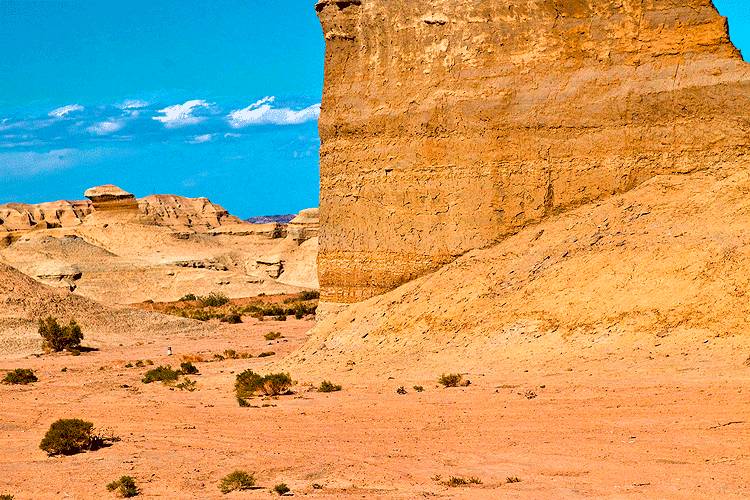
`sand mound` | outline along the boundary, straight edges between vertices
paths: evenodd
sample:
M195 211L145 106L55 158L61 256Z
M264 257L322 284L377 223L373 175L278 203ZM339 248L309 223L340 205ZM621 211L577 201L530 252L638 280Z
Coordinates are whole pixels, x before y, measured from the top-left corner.
M579 354L596 344L607 345L602 354L614 352L613 345L629 351L647 343L702 343L715 336L735 336L747 344L748 295L750 278L750 172L721 164L714 173L660 176L627 193L599 203L587 205L527 229L489 249L472 251L436 272L409 283L389 293L356 305L319 323L310 341L286 365L312 372L338 370L379 375L450 371L491 371L502 358L525 357L539 364L565 353ZM738 352L739 364L748 356Z
M153 330L168 331L199 331L205 328L202 324L184 319L136 310L106 307L96 302L40 283L11 267L0 262L0 353L23 353L39 349L40 341L36 329L38 319L51 315L63 321L74 319L82 326L86 337L86 344L95 347L104 343L116 343L130 342L136 332L142 337Z

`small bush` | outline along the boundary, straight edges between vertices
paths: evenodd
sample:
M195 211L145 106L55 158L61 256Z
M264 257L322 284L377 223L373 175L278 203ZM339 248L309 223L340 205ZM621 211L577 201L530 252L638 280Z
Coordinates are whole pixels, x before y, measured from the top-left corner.
M287 393L292 386L293 382L289 374L283 373L279 373L262 376L248 369L236 376L235 393L241 406L245 398L250 398L260 393L270 396L275 396Z
M284 483L282 483L275 485L273 491L275 491L279 496L283 496L291 491L289 487Z
M179 299L180 302L193 301L197 301L198 299L198 297L194 294L190 293L183 296L183 297Z
M342 386L340 385L336 385L329 381L323 381L319 387L318 390L320 392L327 393L340 391L342 390Z
M416 385L412 388L417 392L422 392L424 391L424 387L419 385Z
M287 316L285 315L279 315L274 318L275 321L285 321L287 320Z
M2 381L2 383L8 384L21 385L25 385L39 381L32 369L15 369L14 371L8 372Z
M222 493L227 494L233 491L237 491L248 490L255 486L255 479L253 475L241 470L237 470L222 478L219 488Z
M271 351L267 351L269 352L263 352L258 355L258 358L261 358L273 356L275 355L275 352Z
M70 455L82 452L88 450L94 450L100 448L103 444L103 438L93 435L93 423L77 419L60 419L52 424L40 444L40 448L50 456L57 455Z
M14 496L9 494L0 494L0 500L14 500Z
M513 483L518 483L522 481L516 476L511 476L513 477L507 477L506 479L506 483L510 484Z
M197 385L195 381L188 379L186 379L181 382L175 386L177 389L190 392L194 392L197 388L196 385Z
M403 385L396 390L397 395L398 394L403 395L407 394L407 391Z
M242 318L240 314L236 312L232 312L223 316L220 320L221 322L231 324L238 324L242 323Z
M106 489L111 492L116 492L120 497L127 498L138 496L140 492L133 477L127 476L122 476L121 478L108 484Z
M142 380L143 384L148 384L160 381L164 383L168 383L177 381L180 375L180 371L174 370L169 366L160 366L154 369L147 371Z
M189 375L197 375L200 373L197 367L194 366L192 362L182 362L181 365L180 370L182 374Z
M80 346L83 336L80 326L73 320L66 326L60 325L56 319L50 316L45 319L39 321L39 326L38 331L44 340L44 347L56 352L59 352L67 349L70 350Z
M533 399L537 397L537 395L534 391L530 390L528 390L524 393L524 397L527 399Z
M452 487L456 487L467 486L471 484L482 484L482 482L479 478L475 477L466 478L454 476L451 476L448 480L443 483L447 486Z
M275 332L270 332L265 334L264 337L267 341L271 341L276 340L280 338L282 338L282 334L279 332L277 332L273 331Z
M443 374L437 381L446 388L451 387L465 387L471 384L469 380L464 380L463 375L459 374Z
M225 295L221 293L216 292L212 292L207 296L201 297L198 299L203 307L219 307L229 303L229 298Z
M318 300L320 297L320 292L318 291L303 291L300 295L300 299L303 300Z

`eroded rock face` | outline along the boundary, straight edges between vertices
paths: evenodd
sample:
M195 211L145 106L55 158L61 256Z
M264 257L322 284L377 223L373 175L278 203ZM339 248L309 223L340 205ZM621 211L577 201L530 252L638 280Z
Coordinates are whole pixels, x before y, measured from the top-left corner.
M309 208L301 211L295 218L291 220L287 226L287 233L288 237L294 240L297 244L301 244L310 239L318 236L319 230L319 208Z
M505 0L321 0L317 5L327 43L324 93L321 119L321 226L319 268L323 301L352 303L383 292L441 266L469 250L498 242L529 224L581 204L628 190L654 175L711 169L720 161L732 161L750 150L750 71L727 35L727 24L708 0L534 0L522 3Z
M176 227L184 226L193 228L212 229L228 223L241 225L242 221L238 218L230 215L227 210L205 198L189 198L173 195L152 195L143 198L138 201L139 208L145 219L161 225L166 225Z
M93 207L89 201L58 201L34 205L13 203L0 206L0 233L4 232L21 231L33 229L44 229L56 227L68 227L80 224L81 219L85 217L93 211Z

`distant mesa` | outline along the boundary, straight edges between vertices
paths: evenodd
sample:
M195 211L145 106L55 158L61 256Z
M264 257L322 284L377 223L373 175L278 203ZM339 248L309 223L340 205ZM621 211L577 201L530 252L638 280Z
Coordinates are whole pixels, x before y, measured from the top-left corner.
M285 214L281 215L274 215L262 216L250 217L245 221L254 224L264 224L275 223L286 224L293 220L297 215L295 214Z
M109 184L90 188L85 191L84 196L92 202L94 210L99 211L128 211L134 213L138 211L138 203L134 195L114 185Z
M314 237L317 237L319 232L319 208L309 208L302 211L290 221L287 227L287 236L298 244L300 244Z

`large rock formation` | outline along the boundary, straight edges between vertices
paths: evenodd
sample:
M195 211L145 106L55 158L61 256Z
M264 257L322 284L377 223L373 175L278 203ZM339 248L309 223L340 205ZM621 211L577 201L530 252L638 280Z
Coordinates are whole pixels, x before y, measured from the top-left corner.
M322 300L333 302L355 302L388 290L439 267L471 249L486 247L552 214L629 189L658 174L693 172L737 159L750 150L750 70L727 36L727 24L709 0L535 0L520 3L504 0L321 0L317 5L327 43L324 93L321 120L321 232L319 260Z
M109 184L90 188L85 191L84 196L92 202L95 211L110 212L129 212L135 214L138 212L138 203L134 195L114 185Z

